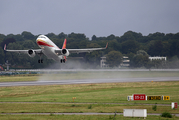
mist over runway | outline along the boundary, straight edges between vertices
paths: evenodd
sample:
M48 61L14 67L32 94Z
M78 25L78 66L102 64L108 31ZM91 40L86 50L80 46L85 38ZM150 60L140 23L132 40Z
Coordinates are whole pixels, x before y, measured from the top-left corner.
M151 82L170 81L179 81L179 69L150 69L152 70L146 69L29 69L25 70L17 70L18 72L25 71L29 73L30 74L34 71L36 71L39 75L35 81L31 81L11 82L0 82L0 87L13 86L25 86L44 85L55 85L74 84L86 84L105 83L110 83L129 82Z
M150 82L154 81L152 82L168 81L179 81L179 77L153 77L151 78L126 78L110 79L89 79L73 80L56 80L52 81L54 80L44 81L39 81L23 82L4 82L0 83L0 87L15 86L26 86L43 85L56 85L73 84L86 84L103 83L110 83L127 82Z

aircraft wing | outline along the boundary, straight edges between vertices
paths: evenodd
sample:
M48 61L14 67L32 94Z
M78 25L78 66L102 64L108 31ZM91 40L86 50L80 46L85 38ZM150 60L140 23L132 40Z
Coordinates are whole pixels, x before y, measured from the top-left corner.
M99 50L106 49L108 45L108 44L107 42L106 47L102 48L94 48L80 49L66 49L70 52L68 53L77 53L88 52L89 53L93 51ZM62 53L62 49L59 49L54 51L57 53L60 54Z
M28 54L28 51L30 50L7 50L9 49L5 50L5 51L19 53ZM33 51L37 54L42 54L42 50L40 49L33 49Z
M5 51L19 53L28 54L28 51L30 50L10 50L6 49L6 45L5 44L4 49ZM42 54L42 50L40 49L33 49L33 51L37 54Z

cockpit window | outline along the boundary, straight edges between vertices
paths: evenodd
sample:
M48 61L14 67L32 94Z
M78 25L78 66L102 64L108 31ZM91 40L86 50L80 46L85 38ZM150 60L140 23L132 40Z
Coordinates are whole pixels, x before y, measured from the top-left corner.
M44 36L39 36L39 38L43 38L46 39L46 37Z

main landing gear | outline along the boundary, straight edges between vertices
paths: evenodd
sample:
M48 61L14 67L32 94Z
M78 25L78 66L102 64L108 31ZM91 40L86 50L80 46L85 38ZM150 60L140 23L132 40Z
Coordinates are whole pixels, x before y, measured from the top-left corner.
M39 58L38 63L43 63L42 55L44 54L39 54L40 60Z
M65 59L61 59L61 63L65 63L66 60Z
M39 59L38 62L39 63L43 63L43 59Z

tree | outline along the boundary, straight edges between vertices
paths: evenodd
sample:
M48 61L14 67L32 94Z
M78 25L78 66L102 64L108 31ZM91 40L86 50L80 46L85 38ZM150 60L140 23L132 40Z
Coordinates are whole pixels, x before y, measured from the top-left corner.
M21 36L26 39L34 39L34 35L32 33L25 31L23 32L22 32Z
M139 48L139 46L140 46L138 42L134 40L128 40L126 41L121 44L122 48L122 50L121 48L122 53L127 54L133 52L131 53L136 53Z
M149 61L150 61L149 58L148 54L143 50L139 50L138 52L137 50L137 53L133 58L132 62L134 67L146 67L147 66Z
M148 53L150 54L148 55L154 56L158 56L162 55L163 48L163 44L161 40L156 40L158 41L152 41L149 47Z
M6 43L6 46L10 43L16 42L17 41L13 38L8 38L4 40L3 41L1 44L2 49Z
M111 40L107 43L109 43L109 47L116 51L120 51L121 49L121 44L118 43L117 40L113 39L115 40Z
M97 38L94 34L92 37L92 40L96 40Z
M33 48L37 45L31 40L25 40L22 45L24 48L29 49L35 49Z
M123 34L125 35L121 36L121 39L119 39L123 42L129 40L134 40L141 39L143 37L141 33L137 33L132 31L127 31L127 32Z
M71 54L70 56L77 57L84 57L89 64L94 64L99 65L99 61L101 56L107 55L114 52L119 51L129 57L130 61L130 65L134 67L143 67L149 68L154 66L155 67L179 68L179 60L172 60L174 56L178 59L179 57L179 33L173 34L172 33L166 34L157 32L144 37L141 33L137 33L132 31L128 31L121 36L116 36L112 34L106 37L98 37L95 35L92 36L92 40L88 39L85 34L73 33L67 35L62 32L57 35L53 33L46 34L60 49L62 45L65 38L67 39L67 48L70 49L87 48L100 47L104 47L108 41L109 45L106 50L99 51L95 51L90 53ZM7 49L40 49L36 43L36 38L39 37L29 32L25 31L20 34L15 35L11 34L6 35L0 34L0 42L1 48L0 52L1 62L4 63L6 57L12 65L15 64L18 66L24 67L39 68L43 68L55 61L51 60L47 60L46 56L42 56L44 60L43 64L37 64L39 57L38 55L33 58L29 58L28 55L6 52L4 52L3 48L6 43ZM151 61L147 62L148 60L147 54L154 56L167 56L167 61ZM117 66L121 63L119 61L115 64L116 55L113 55L113 57L108 58L108 63L113 60L114 64L111 62L111 66ZM141 51L140 49L144 50L146 51ZM2 54L5 53L5 55Z
M112 34L106 38L109 40L114 40L115 38L116 37Z
M60 39L64 39L67 38L67 35L62 32L58 35L59 40Z
M141 54L137 55L135 55L133 59L134 67L145 67L149 61L149 58L148 57Z
M122 61L123 55L122 56L121 52L117 51L113 51L109 52L106 56L107 63L108 63L110 67L118 67Z
M0 64L4 64L4 58L5 56L2 48L0 48L0 56L1 60L0 58Z
M50 38L56 38L56 35L53 33L48 33L46 36Z
M143 50L139 50L138 52L137 50L137 55L149 56L148 57L150 56L147 54L148 53Z

